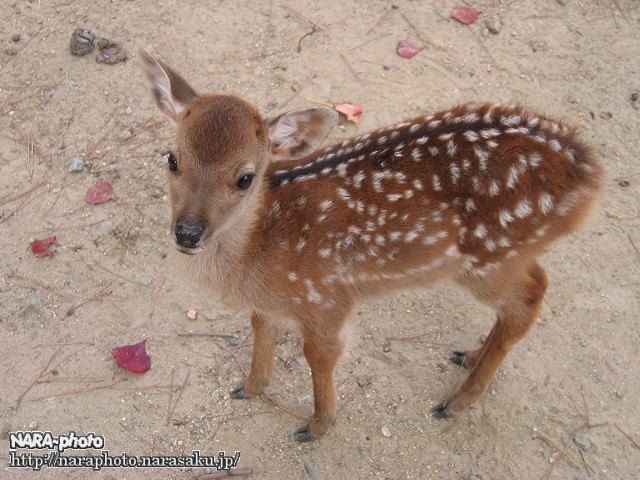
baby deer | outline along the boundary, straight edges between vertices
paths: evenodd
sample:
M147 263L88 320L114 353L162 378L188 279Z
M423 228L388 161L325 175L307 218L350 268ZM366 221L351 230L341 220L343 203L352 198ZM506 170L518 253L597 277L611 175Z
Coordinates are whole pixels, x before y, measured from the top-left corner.
M567 127L517 106L467 105L420 117L353 138L322 150L316 150L336 123L336 111L326 108L300 109L265 120L254 106L233 95L197 94L178 73L141 51L147 82L160 110L177 125L176 148L168 157L173 239L191 276L218 300L231 307L251 309L254 345L250 374L242 386L232 392L233 399L257 396L267 387L274 370L274 350L280 329L291 324L298 326L304 342L304 354L311 368L315 411L308 424L294 434L298 442L320 438L335 421L338 409L332 374L344 347L345 323L357 299L386 294L400 288L426 286L439 279L450 279L496 309L497 321L481 348L455 352L452 361L471 370L467 380L447 401L434 408L434 417L446 419L462 412L485 391L508 351L526 335L536 320L548 280L536 259L555 239L576 229L589 213L601 190L602 170L587 147Z

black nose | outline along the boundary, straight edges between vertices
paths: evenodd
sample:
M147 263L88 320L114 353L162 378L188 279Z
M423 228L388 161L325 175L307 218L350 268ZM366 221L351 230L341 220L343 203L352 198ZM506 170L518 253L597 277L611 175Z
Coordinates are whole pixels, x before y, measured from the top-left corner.
M175 235L177 243L182 246L188 248L194 248L201 238L205 229L201 228L202 227L186 225L181 223L178 223L175 228Z

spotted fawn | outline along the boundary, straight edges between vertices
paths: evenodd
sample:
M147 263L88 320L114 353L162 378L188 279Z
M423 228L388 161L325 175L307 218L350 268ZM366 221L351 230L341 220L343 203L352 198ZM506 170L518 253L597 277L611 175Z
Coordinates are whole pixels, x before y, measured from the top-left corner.
M455 352L452 361L471 370L466 381L447 401L433 408L435 418L449 418L463 411L485 391L508 351L526 335L536 320L548 280L537 259L556 238L576 230L592 210L601 190L602 170L589 150L568 127L518 106L466 105L419 117L317 150L336 122L336 111L324 107L296 110L265 120L254 106L233 95L197 94L178 73L141 51L146 81L160 109L177 127L175 149L167 156L173 240L190 277L227 307L251 309L254 346L250 374L230 395L237 400L257 396L267 387L273 373L275 341L283 328L293 325L299 329L312 375L315 414L294 436L298 442L321 437L335 421L338 410L332 372L344 350L347 319L357 300L448 279L469 290L480 300L496 308L496 323L481 348Z

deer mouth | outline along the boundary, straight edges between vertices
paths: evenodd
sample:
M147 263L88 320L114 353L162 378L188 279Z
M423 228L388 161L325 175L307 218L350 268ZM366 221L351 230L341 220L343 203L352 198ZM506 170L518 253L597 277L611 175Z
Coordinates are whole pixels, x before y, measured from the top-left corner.
M174 245L177 251L183 254L190 255L195 255L203 250L202 241L198 242L195 246L191 247L186 247L177 243L174 238Z

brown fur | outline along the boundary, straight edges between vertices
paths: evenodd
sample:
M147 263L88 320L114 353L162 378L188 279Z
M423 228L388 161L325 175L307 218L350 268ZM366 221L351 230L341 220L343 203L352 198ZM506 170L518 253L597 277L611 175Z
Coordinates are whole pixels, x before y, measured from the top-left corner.
M170 174L173 222L187 220L206 226L205 243L198 255L184 256L184 263L196 280L226 304L253 310L254 349L251 373L234 397L258 396L270 382L277 331L287 325L297 325L304 340L304 352L312 371L315 412L308 425L295 434L303 442L323 435L338 415L332 374L344 347L342 332L356 300L388 293L401 288L421 287L443 278L451 279L497 310L497 321L481 349L457 353L453 360L472 369L466 381L446 403L436 408L435 416L445 418L463 411L484 392L508 351L531 330L547 286L546 275L535 259L557 238L575 230L588 214L600 193L602 173L587 147L566 126L516 107L463 105L434 115L419 117L298 158L315 148L331 128L335 113L321 109L295 111L272 120L263 120L256 109L241 99L226 95L193 95L182 85L183 97L174 98L175 89L151 84L152 91L166 95L157 101L166 114L176 110L178 171ZM145 56L145 67L149 79L180 77ZM255 172L254 184L245 192L234 187L239 175L246 171Z

